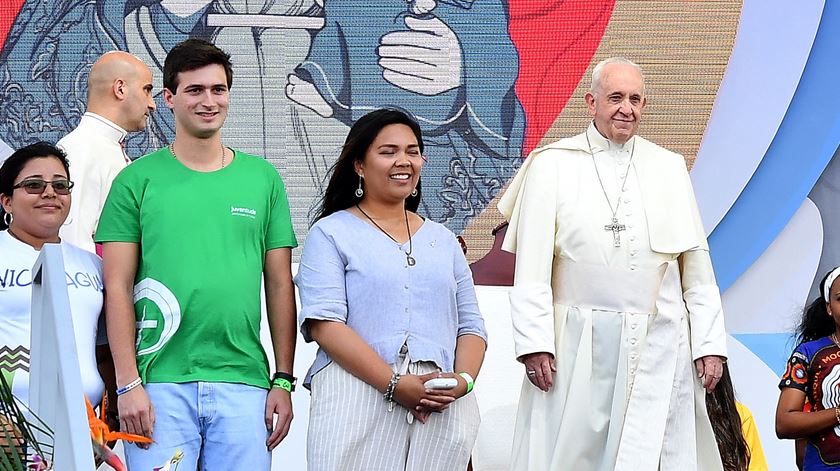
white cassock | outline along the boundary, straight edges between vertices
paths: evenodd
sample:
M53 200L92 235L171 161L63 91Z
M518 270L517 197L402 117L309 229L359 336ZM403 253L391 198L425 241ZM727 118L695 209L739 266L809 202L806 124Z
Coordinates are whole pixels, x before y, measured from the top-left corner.
M705 406L705 393L693 367L693 360L708 355L726 356L725 333L719 291L714 278L705 237L683 157L636 136L622 146L609 142L591 124L586 133L533 150L498 205L510 224L503 248L517 254L515 280L510 296L516 356L545 351L555 355L557 370L553 388L546 394L524 379L515 428L512 464L514 470L660 471L723 470ZM604 227L611 224L616 206L615 218L626 228L619 232L620 246L614 247L614 233Z

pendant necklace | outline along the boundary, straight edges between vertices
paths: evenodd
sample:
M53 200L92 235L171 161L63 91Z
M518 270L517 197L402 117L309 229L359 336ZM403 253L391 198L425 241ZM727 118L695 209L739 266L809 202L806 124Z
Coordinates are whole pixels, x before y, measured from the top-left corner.
M620 231L626 230L625 224L620 224L617 218L617 214L621 201L621 194L624 190L629 173L631 168L635 150L635 140L634 138L627 170L624 175L620 189L618 193L618 197L614 209L607 193L598 169L590 141L587 130L585 134L591 157L601 189L612 213L612 220L610 224L604 226L604 231L612 231L614 239L614 247L620 247Z
M830 337L836 347L840 348L840 342L838 341L837 334L835 333L833 333Z
M221 146L221 165L220 169L222 169L226 166L225 159L225 148L223 144ZM170 152L176 159L180 161L180 160L174 151L174 143L170 143L168 147Z
M408 220L407 211L404 207L405 220L408 236L409 250L404 252L406 256L406 262L409 267L416 265L416 260L411 255L413 249L411 232ZM399 250L400 243L386 231L357 204L356 203L356 208L377 228L389 238L397 244Z

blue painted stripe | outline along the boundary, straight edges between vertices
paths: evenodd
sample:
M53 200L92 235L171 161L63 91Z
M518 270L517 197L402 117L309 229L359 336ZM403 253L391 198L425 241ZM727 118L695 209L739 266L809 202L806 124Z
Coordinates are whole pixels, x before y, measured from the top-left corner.
M796 346L794 336L789 333L772 333L768 334L732 334L732 336L741 343L760 359L774 372L780 377L784 374L787 361Z
M836 74L840 67L840 2L826 2L813 47L801 79L781 126L757 170L731 209L709 237L712 259L720 288L725 291L766 249L788 222L810 191L834 153L840 140L840 111L834 102L836 91ZM761 109L744 110L746 120L750 115L762 113ZM756 85L760 87L761 77L755 77Z
M736 38L725 74L719 88L695 163L691 170L691 177L707 236L711 233L732 206L759 165L783 120L801 78L817 32L824 7L825 1L792 2L788 0L744 0ZM746 109L760 109L762 113L753 113L748 120L743 118ZM761 86L756 86L756 77L761 77Z

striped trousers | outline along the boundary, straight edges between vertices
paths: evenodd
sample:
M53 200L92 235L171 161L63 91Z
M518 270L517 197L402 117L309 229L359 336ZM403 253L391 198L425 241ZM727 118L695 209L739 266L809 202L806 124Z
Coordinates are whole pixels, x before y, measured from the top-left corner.
M333 362L313 376L311 387L310 418L307 441L308 471L456 471L465 471L476 439L480 420L478 407L474 394L468 394L452 403L443 413L433 413L424 425L415 419L412 424L407 420L408 410L396 404L390 413L381 393L357 378ZM410 374L423 374L439 370L433 362L418 362L407 365Z

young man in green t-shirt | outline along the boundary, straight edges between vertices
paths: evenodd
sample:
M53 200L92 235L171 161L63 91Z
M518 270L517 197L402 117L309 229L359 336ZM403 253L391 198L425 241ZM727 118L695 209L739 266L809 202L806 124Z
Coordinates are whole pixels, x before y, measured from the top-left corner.
M144 447L126 446L126 454L129 470L144 471L160 467L180 449L186 469L218 470L270 468L270 451L287 435L292 417L291 393L295 381L292 375L296 330L294 290L291 275L291 249L296 246L284 186L276 170L263 159L224 147L220 133L227 114L232 71L229 55L206 41L190 39L172 48L164 64L164 101L174 114L177 136L171 145L140 158L116 177L101 216L95 240L104 244L104 275L107 294L108 335L116 367L121 430L153 438L154 444ZM264 279L266 306L277 372L270 379L267 359L260 342L260 279Z

